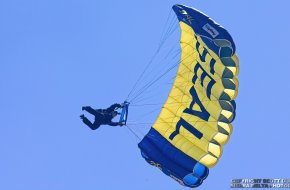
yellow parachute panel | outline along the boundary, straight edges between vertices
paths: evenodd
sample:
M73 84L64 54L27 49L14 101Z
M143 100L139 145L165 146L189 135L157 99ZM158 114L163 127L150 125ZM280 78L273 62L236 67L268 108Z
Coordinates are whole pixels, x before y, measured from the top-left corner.
M236 77L238 73L237 67L223 65L219 57L204 44L201 38L196 38L193 29L185 23L180 22L181 34L181 45L182 51L180 64L173 87L163 108L158 118L152 127L157 130L160 134L170 142L177 148L186 154L208 167L213 167L221 156L222 152L222 147L228 140L233 127L229 124L234 115L233 110L224 109L220 104L219 99L225 92L230 98L228 101L232 100L236 97L238 86ZM191 88L195 88L198 98L207 111L210 115L208 121L205 121L197 116L188 114L183 112L185 109L190 107L193 100L190 91ZM183 128L181 128L177 139L177 135L172 141L169 136L176 130L176 126L181 117L192 126L203 133L203 137L199 139L187 130ZM234 74L232 79L225 78L234 84L235 88L230 90L222 81L225 80L220 76L228 69L232 70ZM212 87L212 92L210 95L211 100L207 96L206 91L209 84L212 80L217 81ZM211 59L215 59L218 64L216 64L214 70L219 71L212 74L210 72L210 67L209 67ZM200 60L198 51L201 55L206 49L208 53L204 62ZM199 104L194 104L191 110L201 111ZM229 122L225 123L219 120L221 117L226 118ZM238 65L236 55L233 55L232 60ZM201 44L199 50L195 49L197 41ZM196 82L191 83L195 75L197 77ZM199 67L196 74L193 69L193 68ZM221 126L219 126L218 122L222 122ZM204 47L204 51L200 49ZM203 80L203 75L206 75Z

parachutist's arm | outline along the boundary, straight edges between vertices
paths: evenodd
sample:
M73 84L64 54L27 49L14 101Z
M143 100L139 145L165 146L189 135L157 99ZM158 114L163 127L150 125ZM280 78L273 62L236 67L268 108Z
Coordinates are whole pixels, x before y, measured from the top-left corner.
M108 108L107 109L107 110L109 113L114 111L115 109L123 107L119 104L116 103L112 105Z

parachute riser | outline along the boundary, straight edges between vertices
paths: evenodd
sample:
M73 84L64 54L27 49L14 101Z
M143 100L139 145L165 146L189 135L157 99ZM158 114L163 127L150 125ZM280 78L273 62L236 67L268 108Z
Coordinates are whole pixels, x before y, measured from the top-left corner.
M119 122L124 123L126 126L127 122L128 114L128 109L130 102L124 101L122 109L120 118Z

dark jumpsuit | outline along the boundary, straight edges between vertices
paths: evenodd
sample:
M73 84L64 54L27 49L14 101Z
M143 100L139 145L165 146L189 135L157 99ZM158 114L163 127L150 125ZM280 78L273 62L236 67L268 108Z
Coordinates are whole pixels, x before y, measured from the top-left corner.
M119 104L114 104L109 107L110 108L104 109L94 109L89 106L87 106L83 107L83 111L84 110L95 116L94 124L90 121L84 116L82 117L83 123L84 123L93 130L95 130L99 128L102 125L118 126L119 124L119 122L114 122L112 121L113 117L112 113L117 109L123 107Z

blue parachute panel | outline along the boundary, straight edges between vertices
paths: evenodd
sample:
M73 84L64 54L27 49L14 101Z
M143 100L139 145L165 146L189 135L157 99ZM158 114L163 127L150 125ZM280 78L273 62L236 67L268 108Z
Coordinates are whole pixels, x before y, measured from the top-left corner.
M173 146L162 136L153 128L151 128L147 135L143 139L138 145L141 150L142 157L150 164L159 168L162 172L171 177L177 181L181 184L185 186L192 187L198 187L207 176L209 172L208 168L198 162L185 154Z
M192 28L197 35L199 35L209 48L222 57L227 57L232 55L235 53L236 49L235 45L232 38L226 29L225 29L206 15L199 11L193 8L182 5L174 5L172 8L175 12L177 16L179 21L183 22L192 27ZM219 40L222 39L222 41Z

